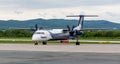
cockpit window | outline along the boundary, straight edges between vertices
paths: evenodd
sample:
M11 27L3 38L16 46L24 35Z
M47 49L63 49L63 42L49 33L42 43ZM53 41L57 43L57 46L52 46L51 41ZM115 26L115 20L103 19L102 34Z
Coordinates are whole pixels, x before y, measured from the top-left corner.
M41 38L48 38L46 36L42 36Z
M44 32L35 32L35 34L44 34Z

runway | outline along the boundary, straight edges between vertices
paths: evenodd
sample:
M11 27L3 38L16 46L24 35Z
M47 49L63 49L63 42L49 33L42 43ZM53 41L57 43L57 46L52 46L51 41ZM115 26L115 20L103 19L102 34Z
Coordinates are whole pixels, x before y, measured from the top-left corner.
M89 43L93 42L97 42L102 43L103 42L112 43L115 44L113 43L118 43L119 45L120 41L119 40L115 41L117 40L113 41L115 40L78 40L81 42L91 42ZM71 42L75 42L75 40L70 40Z
M32 44L0 44L0 64L120 64L120 45L114 44L82 44L79 46L68 44L60 44L60 45L58 44L54 45L50 44L46 45L40 45L36 46Z
M31 51L0 51L0 64L120 64L120 54L114 53L90 53L74 52L50 52L34 51L35 52Z
M90 52L99 53L120 53L120 44L82 44L77 46L74 44L50 44L46 45L38 44L40 45L26 44L0 44L0 50L9 50L13 51L11 50L18 51L39 51L54 52L88 52L92 53Z

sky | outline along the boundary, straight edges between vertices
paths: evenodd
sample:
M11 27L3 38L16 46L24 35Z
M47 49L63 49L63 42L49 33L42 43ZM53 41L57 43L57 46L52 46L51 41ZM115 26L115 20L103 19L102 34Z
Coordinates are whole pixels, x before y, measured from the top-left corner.
M100 17L94 18L85 18L88 20L106 20L114 22L120 23L120 0L0 0L0 20L12 20L10 19L17 20L26 20L39 18L50 19L79 19L77 18L71 18L65 17L68 15L78 15L82 14L89 15L97 15Z

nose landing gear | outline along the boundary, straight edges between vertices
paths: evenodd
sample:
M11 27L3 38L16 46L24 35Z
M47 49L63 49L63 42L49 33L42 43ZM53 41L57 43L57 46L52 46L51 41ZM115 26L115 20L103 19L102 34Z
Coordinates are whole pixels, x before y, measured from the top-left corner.
M38 41L36 41L35 40L34 45L38 45Z

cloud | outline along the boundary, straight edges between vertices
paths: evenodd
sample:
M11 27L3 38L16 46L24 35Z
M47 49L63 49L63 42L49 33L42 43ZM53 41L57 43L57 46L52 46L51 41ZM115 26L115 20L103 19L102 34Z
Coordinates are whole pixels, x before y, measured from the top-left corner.
M113 17L120 17L120 13L112 12L108 12L110 11L106 12L107 15Z
M0 0L0 7L9 8L19 8L34 9L49 8L57 8L70 7L74 7L79 6L77 7L82 6L94 6L109 5L115 5L120 4L120 0Z
M14 13L19 15L20 14L24 14L22 13L24 12L18 10L14 11Z
M0 12L1 16L0 14L0 19L9 19L24 20L36 18L55 19L53 18L62 19L79 19L77 18L67 18L66 15L81 14L94 14L99 15L99 18L92 18L94 19L98 19L109 20L115 22L116 22L120 21L120 12L119 14L120 8L119 9L120 5L120 0L0 0L0 10L1 8ZM92 19L91 17L90 19Z
M68 18L65 16L69 15L73 15L84 14L97 15L100 17L96 18L84 18L87 19L93 20L91 19L98 20L107 20L111 21L116 22L120 21L120 14L119 12L120 10L118 5L114 6L113 5L109 6L81 6L77 7L65 8L56 8L40 9L30 9L32 10L24 9L19 9L15 10L3 11L5 10L1 11L0 12L0 19L9 19L24 20L33 19L37 18L52 19L79 19L77 18Z

